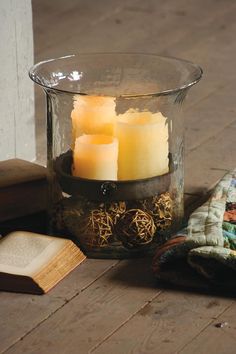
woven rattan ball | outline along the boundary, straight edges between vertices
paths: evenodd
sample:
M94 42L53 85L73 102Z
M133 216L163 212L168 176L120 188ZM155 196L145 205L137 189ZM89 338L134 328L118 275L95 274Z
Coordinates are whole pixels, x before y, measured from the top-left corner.
M108 213L102 210L98 209L93 209L84 217L80 220L78 234L78 238L82 244L91 247L104 247L108 245L112 238L113 234L113 224L112 219Z
M117 223L121 216L121 215L125 213L126 209L126 203L123 201L117 201L119 202L106 203L105 206L105 211L109 214L112 219L114 225Z
M84 246L89 248L96 247L104 247L110 242L113 234L113 221L111 216L104 208L100 208L98 204L79 198L67 198L59 202L55 208L54 217L54 224L58 231L63 231L68 233L75 238Z
M151 242L155 233L156 229L153 219L149 214L140 209L130 209L125 212L120 218L116 226L115 230L117 238L121 240L124 246L128 248L133 248L142 246L147 244Z
M173 217L173 203L169 192L167 192L162 194L142 201L142 209L152 216L153 219L156 227L158 232L159 231L163 231L171 226Z

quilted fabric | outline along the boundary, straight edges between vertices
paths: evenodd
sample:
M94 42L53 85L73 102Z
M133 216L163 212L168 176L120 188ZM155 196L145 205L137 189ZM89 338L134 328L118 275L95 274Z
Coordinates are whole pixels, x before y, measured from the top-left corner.
M236 290L236 169L231 172L226 174L218 184L207 202L193 212L189 219L187 227L174 236L164 244L157 249L153 261L153 269L154 273L157 278L171 283L188 286L208 289L212 287L216 287L226 290Z

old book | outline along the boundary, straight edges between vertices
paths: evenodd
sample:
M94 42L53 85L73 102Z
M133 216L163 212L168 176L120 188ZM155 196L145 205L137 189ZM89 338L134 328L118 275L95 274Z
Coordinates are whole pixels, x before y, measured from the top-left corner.
M40 294L46 293L83 261L86 257L82 252L72 241L67 239L39 234L23 231L15 231L0 239L0 290Z
M2 222L27 215L29 215L46 210L48 201L47 194L48 185L47 180L47 170L45 167L20 159L12 159L0 162L0 222Z

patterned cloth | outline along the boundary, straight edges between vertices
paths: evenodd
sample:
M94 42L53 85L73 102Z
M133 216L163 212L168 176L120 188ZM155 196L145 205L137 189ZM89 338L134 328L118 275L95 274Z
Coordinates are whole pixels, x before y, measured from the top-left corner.
M209 289L213 287L219 288L225 290L231 290L236 291L236 169L225 175L216 187L208 201L192 213L189 219L187 227L174 236L164 244L157 249L153 261L153 269L155 276L159 279L175 284L199 288Z

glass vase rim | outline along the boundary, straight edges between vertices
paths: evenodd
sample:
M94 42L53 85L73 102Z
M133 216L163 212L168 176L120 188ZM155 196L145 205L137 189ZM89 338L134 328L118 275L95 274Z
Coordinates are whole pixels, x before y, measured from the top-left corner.
M40 68L49 63L56 62L63 60L79 57L83 57L87 56L94 57L97 55L111 56L116 55L122 56L145 57L152 57L158 59L179 63L185 64L185 65L195 69L195 74L197 71L197 75L191 80L186 81L183 85L169 89L163 90L159 90L152 92L133 94L135 93L125 94L121 94L116 97L119 98L128 98L151 97L165 96L175 94L188 89L194 85L199 82L202 77L203 73L202 67L188 60L172 56L159 55L154 53L136 52L82 52L80 53L75 53L48 59L40 61L31 67L28 72L29 76L32 81L40 86L46 91L54 91L60 93L70 94L75 95L94 96L98 96L98 94L93 94L77 90L71 90L59 88L53 86L48 84L48 85L41 82L37 79L38 75L35 75L36 70ZM105 94L100 95L106 97L110 97L113 95Z

